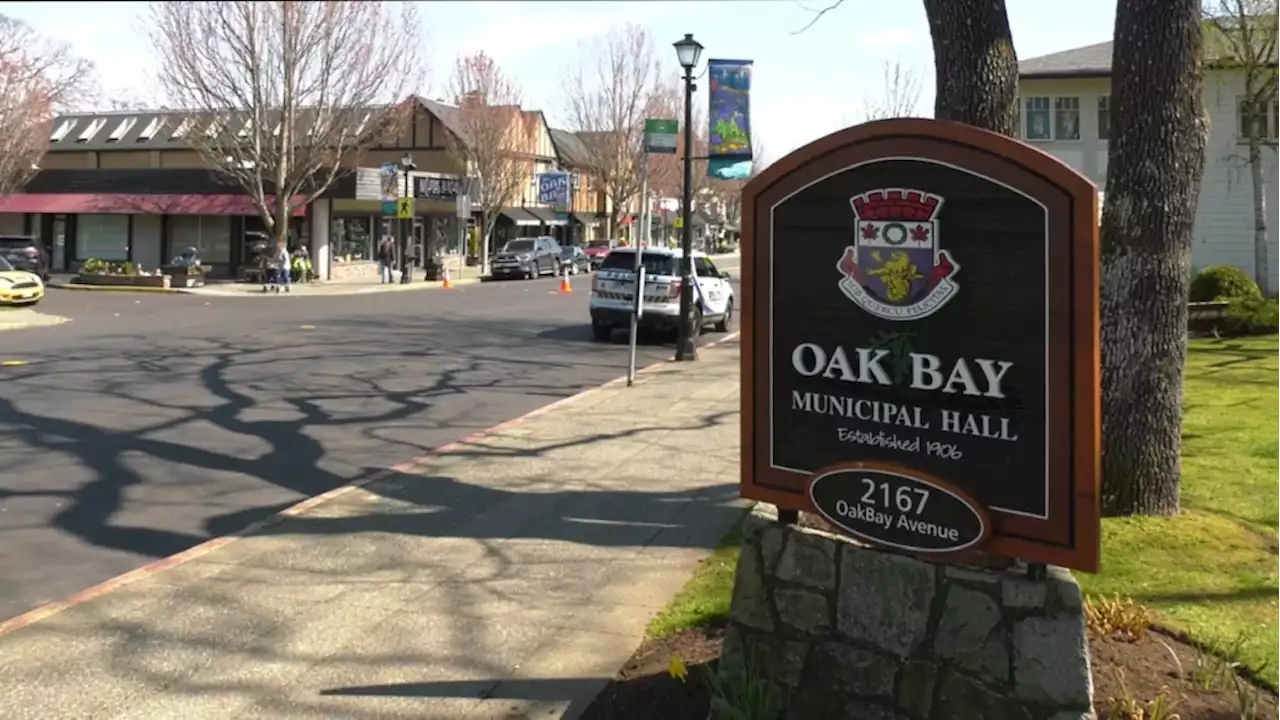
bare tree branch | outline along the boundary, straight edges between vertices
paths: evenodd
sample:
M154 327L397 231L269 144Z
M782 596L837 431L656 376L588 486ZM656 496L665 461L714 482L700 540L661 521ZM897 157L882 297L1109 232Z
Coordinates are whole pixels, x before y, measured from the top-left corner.
M420 49L419 24L414 3L338 0L321 3L216 0L204 2L152 2L150 38L160 56L159 84L177 108L171 132L178 133L211 166L241 184L279 245L287 244L289 216L327 189L346 170L345 161L396 136L412 109L402 98L419 87L423 74L417 55Z
M456 111L455 127L459 135L449 137L450 150L466 168L473 183L471 190L474 206L480 210L482 227L481 258L482 267L487 266L489 239L502 209L514 203L520 190L531 175L531 163L538 130L536 120L521 110L521 91L517 82L505 73L492 57L482 52L458 58L450 82L450 91Z
M639 192L641 184L640 161L643 149L643 127L646 117L663 118L680 117L652 113L652 100L660 76L651 35L643 27L632 24L614 30L581 46L579 58L565 78L562 91L565 114L574 131L581 137L590 157L590 163L610 202L610 210L606 232L612 235L617 227L620 215Z
M1267 193L1266 185L1268 178L1264 168L1262 148L1276 143L1277 61L1277 0L1213 0L1202 9L1209 26L1205 41L1206 60L1209 66L1237 72L1243 77L1244 91L1237 108L1240 119L1236 132L1245 145L1252 192L1254 268L1255 280L1264 293L1270 293L1270 264L1268 260Z
M879 95L864 94L863 103L864 121L915 116L918 110L921 87L920 74L913 68L906 66L899 60L884 63L883 70L883 85Z
M816 13L805 26L798 30L791 33L793 35L798 35L803 33L813 26L826 14L831 11L836 9L842 5L844 0L834 0L834 2L818 11ZM815 12L811 10L809 12Z
M89 90L91 63L73 58L66 46L42 37L23 21L0 14L0 125L5 131L0 137L0 196L19 191L37 170L37 164L49 146L54 114L85 97Z

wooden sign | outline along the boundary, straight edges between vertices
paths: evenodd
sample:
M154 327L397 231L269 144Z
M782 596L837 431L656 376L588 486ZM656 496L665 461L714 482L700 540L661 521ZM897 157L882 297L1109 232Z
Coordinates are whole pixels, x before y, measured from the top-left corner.
M832 524L863 539L919 554L979 551L1095 572L1099 554L1100 411L1098 301L1099 263L1097 189L1089 180L1055 158L1017 140L958 123L919 119L897 119L864 124L827 136L772 164L744 188L742 234L743 420L741 494L786 509L822 513Z

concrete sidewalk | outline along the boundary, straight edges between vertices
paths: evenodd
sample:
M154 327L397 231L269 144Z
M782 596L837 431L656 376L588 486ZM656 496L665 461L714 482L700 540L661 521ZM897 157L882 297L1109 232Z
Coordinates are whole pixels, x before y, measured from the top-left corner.
M664 364L640 375L634 388L615 382L414 461L377 473L365 485L307 502L255 533L233 541L214 541L172 560L81 595L67 606L40 610L0 626L0 712L7 720L319 718L442 719L576 717L633 652L651 615L671 599L701 559L738 516L738 344L732 341L704 351L696 364Z

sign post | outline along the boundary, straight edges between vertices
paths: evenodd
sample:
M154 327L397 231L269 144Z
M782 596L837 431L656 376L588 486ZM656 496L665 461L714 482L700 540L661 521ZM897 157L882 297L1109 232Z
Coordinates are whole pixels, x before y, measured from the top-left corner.
M641 155L642 171L642 184L640 196L642 201L640 241L634 243L634 289L632 313L630 318L627 381L627 386L631 387L635 380L639 321L643 313L643 301L645 285L644 268L642 262L642 254L647 247L651 225L649 216L650 206L648 195L649 158L647 151Z
M811 144L767 168L743 189L742 496L775 504L781 511L818 513L838 529L874 544L954 563L983 554L1097 572L1099 561L1100 392L1098 203L1095 185L1062 162L1019 141L955 122L897 118L846 129Z

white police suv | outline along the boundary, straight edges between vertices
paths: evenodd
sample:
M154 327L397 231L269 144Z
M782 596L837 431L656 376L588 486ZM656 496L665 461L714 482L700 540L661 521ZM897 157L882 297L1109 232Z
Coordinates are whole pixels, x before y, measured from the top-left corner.
M589 308L593 334L596 340L607 340L615 328L628 328L634 304L636 249L628 247L619 247L610 251L593 277ZM649 247L643 249L640 260L645 272L643 310L639 324L642 328L673 331L679 328L679 309L682 281L680 272L681 250ZM716 332L727 332L732 319L735 299L728 273L719 270L703 252L695 251L692 257L695 278L694 293L696 324L700 327L711 326Z

